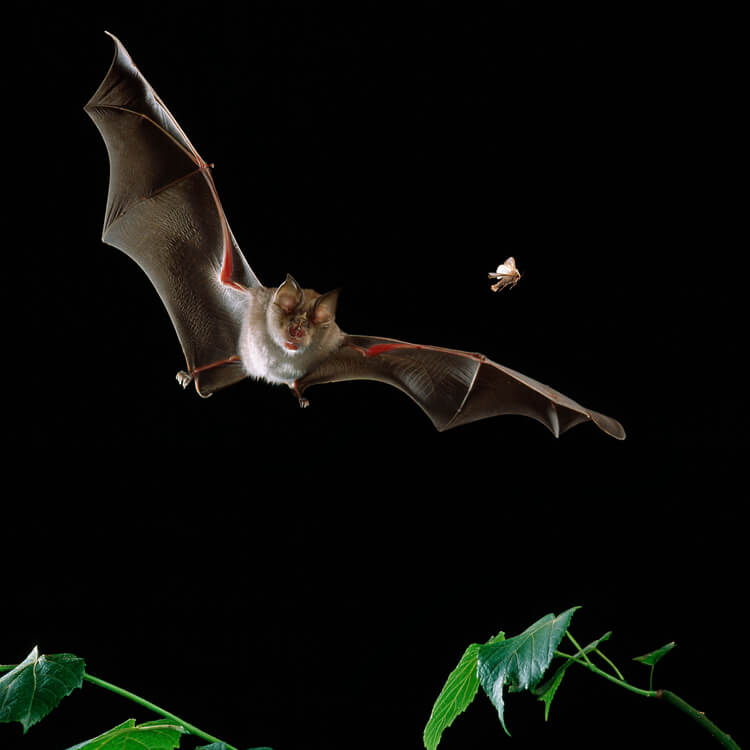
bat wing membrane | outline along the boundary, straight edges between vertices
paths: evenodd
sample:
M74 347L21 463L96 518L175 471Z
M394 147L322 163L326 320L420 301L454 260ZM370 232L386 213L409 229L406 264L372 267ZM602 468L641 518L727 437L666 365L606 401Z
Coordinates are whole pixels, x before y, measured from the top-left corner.
M348 336L343 346L332 356L298 382L300 393L313 384L361 379L375 380L397 387L411 397L425 412L439 431L493 416L508 414L526 415L542 423L557 436L579 423L591 421L608 434L618 439L626 437L623 428L616 420L582 406L559 392L520 373L491 361L482 355L376 337Z
M85 109L99 129L108 150L110 165L109 189L102 239L130 256L145 271L161 297L179 337L189 372L233 358L237 352L245 288L259 286L259 281L247 263L227 223L208 164L202 160L173 117L138 70L122 44L114 36L115 56L107 75ZM241 365L232 362L205 370L196 377L196 388L204 395L246 377Z

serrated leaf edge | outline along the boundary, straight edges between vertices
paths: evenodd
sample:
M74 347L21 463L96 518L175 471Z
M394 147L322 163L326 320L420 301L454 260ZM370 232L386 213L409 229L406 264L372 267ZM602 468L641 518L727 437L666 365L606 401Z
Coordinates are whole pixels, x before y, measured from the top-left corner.
M187 734L185 728L180 725L170 723L164 719L151 721L136 725L136 720L131 718L112 728L96 736L68 748L66 750L84 750L98 741L103 740L109 741L115 739L124 732L130 730L134 732L147 731L152 731L162 729L178 732L180 734Z
M30 700L24 714L8 721L17 721L22 724L24 735L34 725L43 719L58 706L60 702L82 684L82 675L77 675L73 669L66 663L59 661L59 657L67 657L85 666L84 660L72 654L54 654L50 655L40 654L37 644L25 659L0 679L0 686L4 683L7 687L6 697L10 695L12 683L24 673L26 669L32 669L33 687ZM53 692L54 703L44 702L44 708L40 709L39 687L37 677L43 668L69 671L75 674L75 684L69 689L65 683L56 675L50 675L47 679L62 683L65 690L59 696ZM0 710L6 705L4 700L0 706ZM34 716L33 711L36 707L38 716Z
M649 666L653 666L657 663L676 646L676 641L671 641L663 646L640 656L633 657L633 660L645 664Z
M494 653L511 644L510 658L515 658L518 663L518 652L532 637L532 645L535 634L544 627L554 627L555 621L565 622L565 626L554 644L551 639L547 652L543 660L544 665L535 680L530 677L521 678L509 688L511 692L520 692L521 690L533 688L539 681L549 666L554 655L554 650L562 639L578 606L568 609L556 616L550 613L540 618L521 633L498 644L486 644L480 648L478 659L478 675L480 684L497 710L501 724L505 732L510 736L504 718L504 710L503 687L509 681L507 677L509 670L504 670L498 679L490 679L494 669L487 669L485 660L482 656L482 651L492 648Z
M433 706L431 714L423 733L423 740L426 750L435 750L439 743L443 732L448 728L459 715L465 711L473 700L479 688L479 681L477 675L477 660L480 644L475 643L468 646L465 650L459 662L449 675ZM464 707L458 708L462 703Z
M467 709L475 697L479 687L477 672L477 657L480 646L502 641L505 633L501 631L490 639L484 644L471 644L466 648L457 665L448 676L433 706L430 717L423 732L423 743L427 750L435 750L440 742L443 732L450 727L457 717ZM464 696L464 706L457 709L460 695ZM455 683L455 691L451 699L446 699ZM453 715L446 719L452 711Z

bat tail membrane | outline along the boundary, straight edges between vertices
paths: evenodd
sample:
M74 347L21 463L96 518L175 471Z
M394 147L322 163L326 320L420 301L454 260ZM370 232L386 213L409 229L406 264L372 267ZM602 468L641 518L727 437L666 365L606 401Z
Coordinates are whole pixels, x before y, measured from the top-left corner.
M442 431L489 417L507 414L523 415L541 422L556 436L585 421L591 421L606 433L618 439L626 437L623 428L616 420L585 408L552 388L489 360L483 355L375 337L348 336L340 350L297 383L300 392L314 384L347 380L365 379L383 382L398 388L409 396L424 410L438 430Z
M115 44L114 58L107 74L85 109L99 130L107 148L110 166L109 187L102 240L128 254L148 275L168 311L179 338L189 370L200 393L209 393L245 377L244 369L235 364L247 289L261 285L244 257L227 223L209 165L202 159L168 109L147 82L120 41L110 34Z

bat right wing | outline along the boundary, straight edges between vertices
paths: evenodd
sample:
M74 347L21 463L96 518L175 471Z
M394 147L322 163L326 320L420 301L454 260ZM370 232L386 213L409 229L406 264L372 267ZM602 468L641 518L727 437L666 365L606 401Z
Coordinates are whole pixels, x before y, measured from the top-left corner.
M338 351L297 382L298 395L313 384L363 379L380 381L399 388L417 403L430 418L437 429L442 431L481 419L504 414L524 415L542 422L556 437L581 422L590 421L612 437L625 439L625 431L617 420L584 407L561 393L531 378L494 362L479 354L376 337L347 336L343 345Z
M141 266L159 293L179 337L188 367L200 395L205 395L245 378L245 372L236 359L245 289L261 285L245 259L227 223L208 164L203 161L168 110L134 64L123 45L113 35L115 55L108 73L85 109L99 129L108 150L110 165L109 191L102 240L124 252Z

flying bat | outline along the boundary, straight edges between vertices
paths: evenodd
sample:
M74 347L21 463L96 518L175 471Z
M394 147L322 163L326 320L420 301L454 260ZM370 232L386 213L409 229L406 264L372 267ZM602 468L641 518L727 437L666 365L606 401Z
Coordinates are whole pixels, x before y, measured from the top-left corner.
M311 385L352 380L376 380L395 386L416 401L440 431L495 415L520 414L539 420L557 436L578 423L590 421L616 439L626 436L620 422L584 407L554 389L475 353L378 337L345 334L336 323L337 290L322 294L302 287L289 274L278 287L263 286L247 262L227 222L209 164L202 159L172 115L137 68L121 42L111 34L115 47L114 59L105 78L85 108L100 131L108 151L110 167L109 186L102 240L128 254L150 278L169 314L185 355L186 369L176 375L183 388L192 383L202 397L248 377L289 387L304 408L309 402L303 394Z

